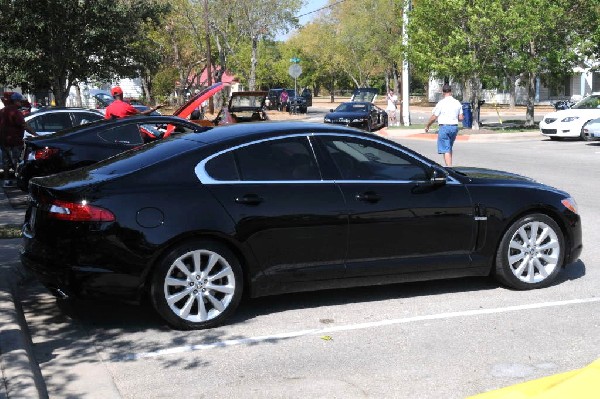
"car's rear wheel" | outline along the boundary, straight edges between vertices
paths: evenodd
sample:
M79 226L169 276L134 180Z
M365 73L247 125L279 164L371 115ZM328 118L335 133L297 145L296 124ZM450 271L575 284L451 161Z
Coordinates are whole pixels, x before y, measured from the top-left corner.
M550 285L556 278L562 266L564 257L564 238L561 229L553 219L543 214L530 214L519 219L506 231L497 250L495 269L497 279L501 282L510 287L521 290L540 288Z
M243 288L243 276L239 262L232 252L225 246L215 242L203 240L195 240L183 244L170 251L157 266L152 277L151 286L151 296L154 307L164 320L174 327L181 329L196 329L209 328L220 324L232 314L239 303Z

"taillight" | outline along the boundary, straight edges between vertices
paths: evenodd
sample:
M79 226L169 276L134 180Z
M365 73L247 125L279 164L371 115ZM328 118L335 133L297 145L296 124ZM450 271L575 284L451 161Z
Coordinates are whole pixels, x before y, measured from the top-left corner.
M52 200L49 206L48 210L50 218L59 220L83 222L110 222L115 220L115 217L113 213L105 209L88 204L86 201L78 202L72 202L57 200Z
M46 160L58 155L59 151L58 149L54 148L44 147L46 148L36 150L33 154L33 158L36 160Z

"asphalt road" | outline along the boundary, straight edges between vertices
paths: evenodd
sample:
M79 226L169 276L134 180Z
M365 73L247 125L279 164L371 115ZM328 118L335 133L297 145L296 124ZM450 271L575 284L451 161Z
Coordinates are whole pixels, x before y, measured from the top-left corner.
M574 141L554 142L538 137L513 141L475 142L456 142L454 164L496 168L523 174L570 192L578 202L583 220L584 250L580 261L566 268L556 285L540 290L524 292L511 291L485 278L474 278L294 294L247 300L227 325L210 330L185 332L169 330L149 308L107 303L80 302L75 305L59 304L35 282L26 285L22 303L34 344L34 350L51 397L126 398L187 397L270 398L461 398L504 386L581 367L600 357L600 269L600 250L596 244L600 237L598 199L600 195L597 173L600 163L600 145ZM405 139L400 142L440 162L433 141Z

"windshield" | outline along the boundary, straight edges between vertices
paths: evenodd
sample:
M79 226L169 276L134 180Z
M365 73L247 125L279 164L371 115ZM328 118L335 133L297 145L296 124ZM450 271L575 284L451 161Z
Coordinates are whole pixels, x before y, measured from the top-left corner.
M234 109L239 108L258 108L258 109L262 108L265 96L262 94L255 95L240 95L232 96L230 104L230 108Z
M600 108L600 95L592 95L585 98L573 106L572 109L595 109Z
M367 104L363 103L355 103L349 102L351 103L343 103L338 106L335 110L335 112L359 112L366 111L367 109Z

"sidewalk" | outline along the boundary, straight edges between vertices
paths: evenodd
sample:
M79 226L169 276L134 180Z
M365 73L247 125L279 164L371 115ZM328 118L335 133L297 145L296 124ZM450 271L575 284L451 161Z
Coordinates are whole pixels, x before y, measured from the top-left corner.
M16 236L24 219L25 211L23 201L26 196L14 189L0 189L0 237L6 238L0 241L0 296L0 366L2 374L2 385L0 389L0 398L48 398L43 378L36 360L33 356L31 339L18 298L18 286L26 277L18 258L18 253L21 243L21 238L7 238ZM5 190L9 190L10 201Z

